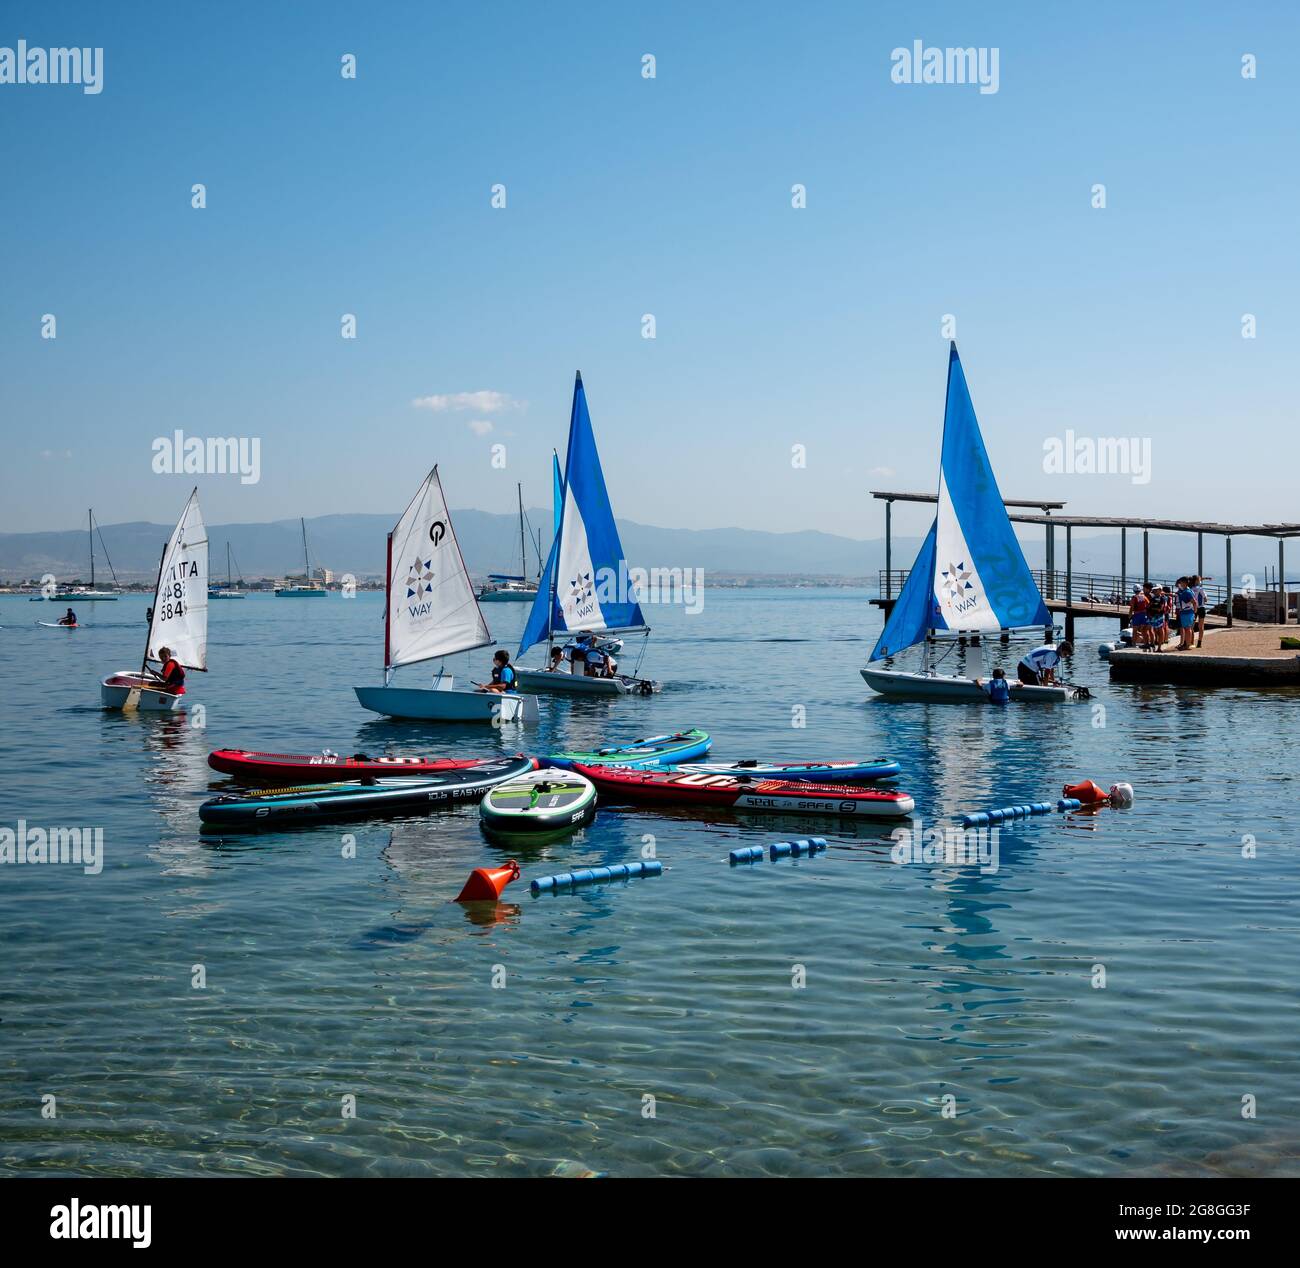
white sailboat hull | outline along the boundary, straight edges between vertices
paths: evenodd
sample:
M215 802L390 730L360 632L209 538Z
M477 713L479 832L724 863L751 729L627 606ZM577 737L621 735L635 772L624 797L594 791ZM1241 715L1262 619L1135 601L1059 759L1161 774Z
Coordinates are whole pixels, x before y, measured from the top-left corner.
M124 710L137 709L144 712L175 712L183 706L185 696L157 689L157 680L135 672L121 671L104 679L101 684L101 704L104 709Z
M100 591L69 591L47 596L34 596L32 601L47 601L66 603L71 601L82 602L117 601L120 596L116 593Z
M592 677L561 671L515 667L518 685L524 690L578 695L613 696L628 694L648 694L659 690L658 683L622 676L607 678Z
M457 689L450 678L444 677L435 688L417 688L386 686L358 686L353 689L362 707L385 716L417 720L459 722L513 722L536 723L540 717L535 696Z
M988 695L972 678L879 669L868 666L859 672L873 690L883 695L951 702L976 701L988 704ZM1011 680L1010 694L1012 703L1048 703L1069 701L1082 698L1076 688L1064 685L1042 686L1026 686Z
M537 596L537 591L501 591L482 591L477 596L479 603L500 602L533 602Z

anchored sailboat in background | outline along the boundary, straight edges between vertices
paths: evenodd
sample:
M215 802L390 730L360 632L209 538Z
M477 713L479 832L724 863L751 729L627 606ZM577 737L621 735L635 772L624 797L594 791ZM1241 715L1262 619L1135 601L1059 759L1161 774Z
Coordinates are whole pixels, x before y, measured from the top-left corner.
M862 676L875 691L888 695L940 700L987 700L974 678L939 674L930 666L931 642L942 636L986 635L1023 630L1051 630L1052 618L1035 583L1009 519L988 458L957 351L955 341L951 344L936 516ZM1084 691L1068 685L1022 686L1013 680L1010 688L1012 701L1059 701L1080 698ZM919 643L926 645L923 672L909 672L875 665Z
M305 519L300 517L304 555L304 581L300 583L294 582L275 588L274 593L276 597L325 597L328 591L323 581L312 580L305 527Z
M225 587L210 585L207 593L210 600L232 600L245 598L245 592L241 589L234 588L232 578L232 553L229 540L226 544L227 566L227 582ZM241 575L241 586L245 583Z
M182 667L206 672L208 576L209 572L208 542L195 487L162 554L141 671L119 671L102 680L101 701L103 708L166 712L177 710L184 697L163 688L159 675L151 669L151 661L162 665L161 649L165 647Z
M519 649L519 656L540 641L549 645L556 635L592 634L598 647L612 644L601 635L633 632L650 633L633 589L605 483L580 373L575 378L564 480L560 485L557 458L554 470L555 487L560 498L555 537ZM653 692L659 684L627 674L603 677L559 669L515 667L521 689L604 695Z
M88 512L88 528L90 571L90 586L74 586L55 587L51 593L33 596L32 601L63 601L70 598L80 601L116 601L119 597L120 586L103 541L102 533L95 521L92 508ZM95 589L95 537L97 532L99 534L101 546L115 586L119 588L112 591Z
M477 597L480 602L512 602L533 601L538 593L538 584L527 579L527 555L525 527L525 516L522 500L522 484L517 484L519 524L520 574L489 574L488 582L480 590Z
M446 721L538 721L537 699L530 696L456 688L454 677L439 670L431 688L415 688L390 685L395 669L489 646L494 642L477 601L455 535L436 466L425 479L393 531L388 535L386 581L384 686L355 686L354 690L362 707L391 717Z

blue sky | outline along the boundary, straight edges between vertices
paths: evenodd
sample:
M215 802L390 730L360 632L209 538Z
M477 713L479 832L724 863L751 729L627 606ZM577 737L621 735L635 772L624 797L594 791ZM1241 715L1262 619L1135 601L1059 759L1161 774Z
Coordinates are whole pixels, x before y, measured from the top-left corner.
M76 526L91 503L102 521L174 518L191 481L151 472L151 440L172 433L261 438L262 480L200 479L208 519L245 521L349 511L399 511L435 460L453 505L509 511L519 478L530 506L548 502L550 448L563 449L573 371L581 367L616 513L645 523L881 534L882 517L867 488L934 488L947 357L940 319L951 313L980 422L1005 495L1064 498L1078 512L1248 520L1298 517L1295 395L1300 17L1294 4L1094 4L1080 11L1038 4L286 5L7 4L0 44L104 46L104 89L0 84L0 238L6 246L0 295L0 531ZM913 42L999 48L1000 89L891 83L890 51ZM1149 437L1153 477L1047 475L1042 442L1070 427L1079 435ZM430 411L415 398L499 392L513 409ZM358 339L340 339L341 314L357 314ZM339 76L341 54L358 56L356 81ZM1242 54L1259 56L1258 79L1241 78ZM208 208L190 208L193 182L207 184ZM58 339L39 338L45 312L57 315ZM491 444L508 445L506 470L491 467ZM790 208L793 183L807 186L807 209ZM1256 314L1258 337L1241 339L1242 314ZM1107 185L1106 210L1089 205L1094 183ZM641 314L655 314L657 338L641 338ZM495 182L507 186L506 209L489 206ZM641 77L642 54L656 56L657 78ZM807 467L791 467L793 444L807 446Z

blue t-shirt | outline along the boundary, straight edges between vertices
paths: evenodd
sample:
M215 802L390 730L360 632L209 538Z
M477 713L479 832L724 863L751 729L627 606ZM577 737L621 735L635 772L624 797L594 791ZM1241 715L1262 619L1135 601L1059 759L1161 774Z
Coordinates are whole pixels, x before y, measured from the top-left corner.
M497 685L505 685L507 692L517 692L516 675L513 667L508 664L503 667L494 666L492 673L492 682Z

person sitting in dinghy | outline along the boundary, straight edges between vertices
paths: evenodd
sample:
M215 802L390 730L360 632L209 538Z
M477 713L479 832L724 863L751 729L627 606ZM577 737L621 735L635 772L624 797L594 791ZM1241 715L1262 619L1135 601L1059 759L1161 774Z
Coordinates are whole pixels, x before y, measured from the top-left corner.
M1053 685L1056 680L1056 671L1062 657L1072 654L1072 645L1064 640L1057 645L1047 644L1027 653L1018 666L1018 678L1023 685Z
M163 662L159 675L162 681L161 689L171 694L178 695L185 693L185 670L173 657L170 649L162 646L159 650L159 659Z
M1004 670L1000 667L996 667L993 671L991 679L986 683L978 677L975 680L976 686L985 691L988 696L990 703L997 705L1007 705L1010 701L1010 688Z
M63 617L59 620L58 624L65 626L75 626L79 623L74 610L69 607Z
M478 689L498 693L517 693L517 683L516 672L510 664L509 652L500 648L494 654L493 661L492 680L490 684L474 684Z
M559 646L552 646L550 650L549 661L547 667L547 672L569 672L565 667L565 658L564 649Z

